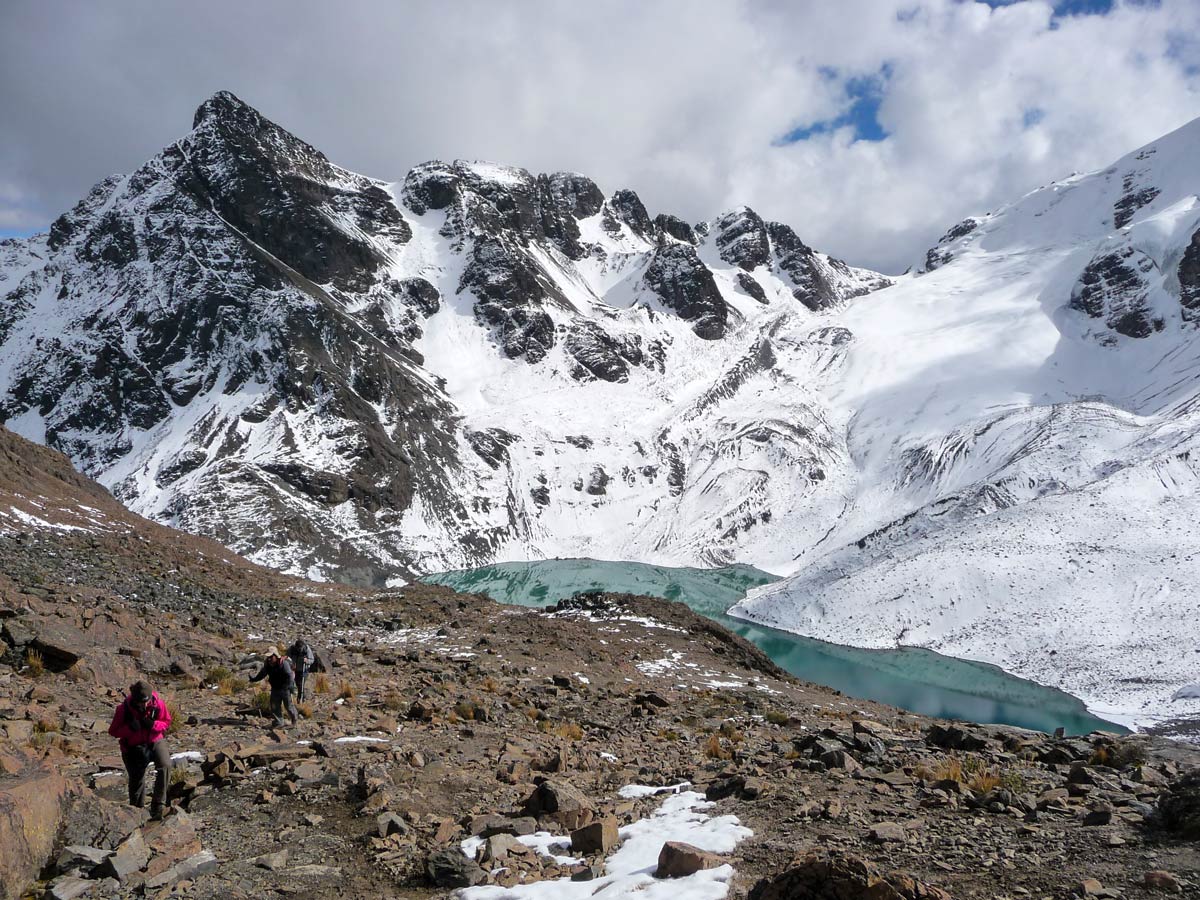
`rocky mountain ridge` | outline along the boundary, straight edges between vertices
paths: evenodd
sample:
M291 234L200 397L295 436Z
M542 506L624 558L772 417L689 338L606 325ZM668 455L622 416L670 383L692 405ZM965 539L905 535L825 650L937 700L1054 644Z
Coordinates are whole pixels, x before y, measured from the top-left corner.
M790 228L742 209L695 228L668 214L652 218L632 190L605 196L589 178L569 173L542 175L479 162L426 163L392 186L347 172L228 93L217 94L198 108L191 132L128 177L108 178L43 236L0 244L0 416L19 432L62 450L140 513L219 540L270 565L318 577L380 583L412 569L446 569L506 555L547 553L544 509L570 519L612 499L608 485L619 479L649 495L638 507L679 506L711 485L692 476L697 449L690 449L689 404L674 402L666 370L695 355L714 371L710 391L727 393L740 343L730 336L764 314L826 310L888 281L808 249ZM476 416L459 380L464 355L497 355L494 366L512 359L561 391L600 382L653 393L654 429L614 448L620 466L578 452L532 472L513 464L514 442L530 457L596 439L582 423L546 421L541 434ZM686 539L682 555L733 556L742 542L695 522L704 536Z

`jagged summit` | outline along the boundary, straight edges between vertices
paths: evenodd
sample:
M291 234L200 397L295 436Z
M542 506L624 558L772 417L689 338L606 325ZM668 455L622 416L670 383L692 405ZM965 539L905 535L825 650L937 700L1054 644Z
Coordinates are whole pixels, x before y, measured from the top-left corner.
M5 244L0 257L0 417L19 432L62 450L139 512L224 541L260 561L312 576L381 582L413 568L450 568L512 554L553 552L569 519L582 548L612 539L633 509L675 508L633 542L695 560L731 558L759 539L753 528L772 505L766 490L745 494L744 474L722 478L702 448L721 441L735 469L754 416L724 409L734 387L758 376L772 392L783 385L758 334L769 318L805 317L883 282L880 276L848 270L801 244L805 272L769 260L748 268L723 261L711 227L648 211L634 190L605 191L578 172L545 174L479 161L429 161L393 185L348 171L225 90L200 104L192 130L130 175L105 179L41 239ZM720 523L695 521L687 507L701 493L730 507ZM781 480L808 482L807 468L790 466L812 449L787 450ZM809 438L781 430L779 439L807 444ZM536 403L542 394L562 397L559 407ZM617 431L616 410L634 427ZM506 407L529 400L527 412Z
M207 119L226 120L251 120L261 125L266 124L266 120L252 107L245 103L230 91L222 90L215 93L196 108L192 125L193 130L200 127Z

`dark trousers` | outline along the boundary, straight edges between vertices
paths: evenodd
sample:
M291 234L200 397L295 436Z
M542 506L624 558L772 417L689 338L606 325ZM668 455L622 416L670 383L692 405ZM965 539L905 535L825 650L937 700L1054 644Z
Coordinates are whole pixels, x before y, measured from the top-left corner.
M305 683L308 672L307 669L300 667L295 667L295 677L296 697L299 702L303 702L305 698Z
M297 711L290 687L279 690L270 690L270 709L275 725L282 725L284 722L282 713L285 707L292 724L296 724L298 717Z
M164 740L160 740L154 744L138 745L122 750L122 758L128 774L129 803L139 808L144 806L146 790L146 773L150 763L154 764L156 771L151 804L152 812L161 811L165 800L171 765L170 755Z

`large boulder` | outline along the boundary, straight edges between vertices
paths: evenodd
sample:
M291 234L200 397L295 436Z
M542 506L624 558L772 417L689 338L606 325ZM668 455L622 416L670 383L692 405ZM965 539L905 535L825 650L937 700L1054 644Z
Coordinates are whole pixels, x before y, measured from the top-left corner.
M717 868L727 863L723 857L706 851L687 843L676 841L666 841L661 848L654 877L663 878L677 878L686 877L702 870Z
M937 887L920 882L903 872L893 872L883 876L873 864L852 854L827 854L817 851L795 860L780 874L763 878L750 891L749 900L826 900L830 898L861 898L865 900L952 900L951 895Z
M526 800L523 811L527 815L538 817L545 816L572 830L580 828L590 823L594 816L594 805L588 797L568 782L560 779L549 779L539 784Z
M459 848L454 847L436 851L429 856L427 862L427 874L430 880L435 886L449 888L471 887L485 880L486 874L475 861L464 856Z
M7 774L0 776L0 900L13 900L21 896L49 858L68 803L69 783L61 774L45 763L18 751L10 755L4 770Z

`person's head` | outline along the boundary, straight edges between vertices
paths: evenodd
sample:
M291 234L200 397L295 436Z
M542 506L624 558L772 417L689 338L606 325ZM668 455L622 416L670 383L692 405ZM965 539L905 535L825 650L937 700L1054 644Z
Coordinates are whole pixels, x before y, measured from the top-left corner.
M145 710L150 708L154 692L151 686L145 680L139 680L130 686L129 697L132 705L139 710Z
M268 663L274 664L278 663L281 657L279 650L275 646L270 646L264 651L264 655Z

